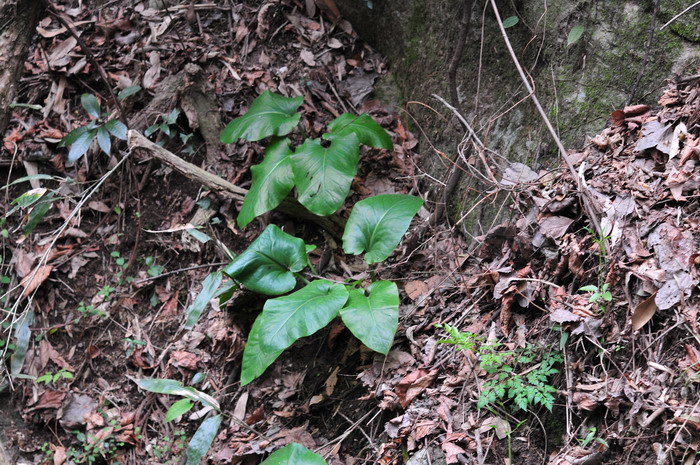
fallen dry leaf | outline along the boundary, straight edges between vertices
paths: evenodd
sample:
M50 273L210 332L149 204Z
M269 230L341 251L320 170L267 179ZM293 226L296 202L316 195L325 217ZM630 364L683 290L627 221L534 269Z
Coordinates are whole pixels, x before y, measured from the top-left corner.
M77 40L71 36L58 44L51 53L48 58L48 63L51 68L60 68L70 63L71 59L69 53L77 44Z
M573 399L579 409L588 411L592 411L596 409L599 403L589 394L580 392L575 392L573 395Z
M173 365L191 370L196 370L199 359L196 355L190 352L184 351L174 351L171 355L170 359Z
M67 458L67 455L65 447L57 446L53 449L53 465L60 465L64 464Z
M311 51L307 50L303 50L300 54L300 58L309 66L313 67L316 66L316 62L314 56L314 55Z
M90 396L83 394L72 394L63 410L60 420L61 425L66 428L75 428L85 424L89 415L94 412L98 405L98 403Z
M263 5L260 9L257 16L257 23L256 33L261 40L265 40L267 37L270 30L270 23L271 9L275 6L273 2L268 2Z
M638 304L636 308L635 308L631 317L633 330L637 331L643 327L646 323L650 321L658 309L658 307L655 301L656 292L646 299Z
M33 406L25 411L30 412L40 409L57 409L61 407L63 401L67 394L67 393L63 391L51 390L44 390L40 395L36 403L32 405Z
M160 63L160 56L158 52L152 51L149 55L149 60L150 66L144 75L143 82L143 88L150 89L154 87L160 76L161 70Z
M427 370L419 369L405 376L398 384L395 389L395 391L399 399L399 402L404 409L432 383L438 373L438 370L433 370L429 372Z
M340 12L337 6L333 0L314 0L319 9L322 11L333 21L337 20L340 16Z
M325 382L325 391L326 395L331 396L335 390L337 383L338 377L338 373L341 367L336 367L332 372Z
M37 289L48 277L53 269L53 265L43 265L31 272L21 281L21 285L24 289L22 296L25 297L29 295Z
M423 281L415 280L413 281L409 281L404 287L405 292L411 300L415 300L419 297L429 291L428 285Z
M451 442L445 442L442 443L442 448L445 453L445 459L447 464L460 463L458 456L461 455L466 456L467 452L461 447Z

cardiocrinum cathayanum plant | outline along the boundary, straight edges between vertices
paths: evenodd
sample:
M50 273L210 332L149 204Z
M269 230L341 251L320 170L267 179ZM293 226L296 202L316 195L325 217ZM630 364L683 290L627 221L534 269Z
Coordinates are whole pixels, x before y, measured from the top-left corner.
M398 325L399 297L396 283L378 279L363 288L362 283L344 284L322 279L309 280L301 273L311 266L307 254L316 248L270 224L251 245L220 272L213 273L205 280L200 298L188 309L187 329L192 328L207 301L217 295L230 295L231 287L222 289L223 274L233 279L233 286L242 285L254 292L270 296L253 325L243 355L241 383L245 385L261 375L280 355L298 339L313 334L339 316L351 332L370 349L385 354L389 351ZM357 172L360 144L391 150L393 145L389 134L368 115L342 114L328 125L328 131L317 139L307 139L294 148L288 136L299 123L301 115L297 112L303 97L288 98L266 91L254 100L245 114L229 123L221 133L221 142L233 143L240 139L258 141L269 138L263 161L252 168L252 183L241 208L237 221L240 227L245 227L256 217L277 207L295 188L298 201L311 212L320 216L331 215L343 206ZM364 260L370 265L384 261L396 248L423 202L419 197L388 193L361 200L353 206L342 236L343 251L347 254L364 254Z
M225 302L241 284L254 292L270 297L252 326L244 351L240 384L246 385L258 377L289 347L298 339L315 333L339 316L350 331L369 348L383 354L389 353L398 324L399 310L399 293L395 283L383 280L366 283L359 281L339 283L319 278L307 255L316 248L271 224L264 229L251 245L222 270L212 273L205 278L199 295L186 311L185 329L192 329L210 300L215 297ZM221 133L222 143L233 143L240 139L259 141L269 138L263 161L252 168L252 183L237 218L238 225L244 229L255 217L274 209L294 190L300 204L315 215L324 216L333 214L344 205L359 164L360 144L391 150L393 145L389 134L368 115L342 114L328 125L328 131L317 139L306 139L296 148L287 136L297 127L301 117L298 111L303 97L288 98L266 91L254 100L245 114L229 123ZM364 255L365 262L371 265L385 261L398 245L423 203L422 199L410 195L388 194L363 199L353 206L342 236L343 251L347 254ZM292 443L274 453L262 463L268 465L324 465L326 460L301 445ZM218 430L220 416L216 414L203 423L187 449L192 452L192 463L207 450ZM311 282L302 272L308 268L313 271ZM224 274L232 279L224 284Z

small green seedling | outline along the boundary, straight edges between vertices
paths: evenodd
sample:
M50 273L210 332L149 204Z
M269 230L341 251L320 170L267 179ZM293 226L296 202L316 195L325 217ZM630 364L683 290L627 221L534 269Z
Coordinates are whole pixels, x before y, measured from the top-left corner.
M584 228L592 237L594 242L598 248L598 285L586 285L578 290L582 292L593 292L588 301L597 304L601 312L605 312L605 307L604 303L612 301L612 294L609 288L609 283L604 283L607 259L607 250L606 246L607 242L611 237L610 235L601 235L591 228Z
M70 147L68 156L68 160L71 164L86 153L94 140L96 139L101 150L108 155L111 153L111 140L110 135L122 140L126 140L127 132L127 127L120 121L115 119L102 122L108 115L101 113L100 105L96 97L91 94L83 94L81 97L81 104L91 118L91 120L87 125L76 128L63 138L59 144L59 147Z
M123 338L122 341L126 343L125 355L128 360L131 357L135 351L137 347L146 346L146 342L145 341L129 338Z
M521 351L505 351L499 350L500 344L492 344L482 348L479 354L481 367L492 377L485 382L477 407L482 408L489 404L494 404L508 400L512 400L514 410L527 410L535 405L541 405L551 411L555 400L554 395L557 391L555 387L549 384L549 378L560 371L553 366L564 361L559 354L549 352L541 356L538 364L535 356L534 347L530 346ZM520 368L521 373L516 372L516 368Z
M507 29L512 27L518 24L520 20L518 16L512 16L505 18L503 21L503 25L504 29Z
M72 463L81 464L90 464L101 463L105 461L109 462L109 458L114 455L119 447L123 447L124 443L116 440L114 432L114 425L111 428L107 427L97 434L87 434L77 430L73 431L81 445L79 448L71 447L66 450L67 459ZM104 432L108 434L99 434Z
M61 380L68 379L74 379L74 374L67 370L62 368L57 372L53 373L51 372L47 372L43 375L37 378L36 381L39 383L44 383L45 385L54 384Z
M112 295L116 290L115 288L109 285L105 285L98 291L97 295L104 298L105 300L109 300L112 296Z
M175 125L180 114L180 110L175 108L167 115L159 117L161 121L154 124L150 126L144 131L144 136L149 137L159 131L166 135L166 136L171 137L177 132L170 127Z
M589 298L589 302L593 303L598 304L603 311L605 310L604 303L611 302L613 297L609 289L609 283L603 283L601 287L594 285L589 285L581 287L578 291L585 292L591 292L592 294Z
M194 150L190 141L193 136L193 133L188 133L180 132L173 128L176 124L181 111L175 108L167 115L160 117L160 121L148 127L144 132L145 137L149 137L157 132L161 132L169 138L167 139L171 139L176 135L178 136L184 148L181 150L185 153L192 153ZM157 142L162 145L163 141Z
M567 47L572 45L579 41L586 29L582 26L578 25L573 27L569 32L567 38Z
M436 324L435 327L444 330L450 337L447 339L438 340L438 343L451 344L457 345L461 351L475 351L479 343L483 342L484 338L473 333L469 332L461 332L455 327L445 324Z
M75 322L76 323L84 316L89 317L93 317L104 318L108 316L106 312L98 307L97 309L93 304L87 305L82 300L78 305L77 311L79 312L80 316Z
M161 265L156 264L155 259L151 256L147 256L144 261L148 268L147 272L148 276L153 277L159 276L164 273L165 267Z
M597 436L597 427L591 427L587 429L585 437L581 439L579 437L578 441L581 447L584 448L588 447L588 445L595 441L602 445L607 449L609 446L607 442L603 439Z

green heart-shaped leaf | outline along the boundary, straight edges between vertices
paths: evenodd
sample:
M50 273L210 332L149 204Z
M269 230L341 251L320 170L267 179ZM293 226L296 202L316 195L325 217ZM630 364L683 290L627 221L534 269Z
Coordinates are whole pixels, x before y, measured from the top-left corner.
M187 448L186 453L187 460L185 465L198 465L211 446L211 445L217 434L222 421L222 415L217 415L206 419L202 422L190 441Z
M244 352L241 383L246 384L262 374L269 365L287 348L300 338L309 336L325 326L336 317L348 298L348 292L343 284L336 284L323 280L316 280L290 295L268 300L265 304L262 312L253 324Z
M298 123L301 115L295 112L303 101L303 97L287 98L273 93L269 91L265 91L253 101L248 111L242 116L230 122L223 130L220 137L222 143L232 143L241 138L251 141L257 141L272 135L283 136L291 132Z
M291 158L292 152L289 139L276 140L267 148L263 162L258 165L251 167L252 177L252 184L245 198L237 220L239 226L243 228L258 216L277 207L294 187L294 179L291 164Z
M351 332L366 346L375 351L386 355L390 349L398 326L399 308L399 296L396 284L388 281L377 281L368 288L369 296L366 296L363 290L350 290L348 301L340 313L342 320Z
M304 240L288 235L275 225L269 225L251 245L229 265L223 269L224 273L241 282L248 288L255 292L268 295L278 295L288 292L296 286L296 279L293 273L301 270L308 264Z
M242 361L241 378L241 385L246 385L263 374L268 367L282 354L283 350L268 350L262 344L262 340L265 336L266 331L260 326L265 323L262 320L261 315L259 315L252 327L246 342Z
M265 336L262 340L262 346L271 351L285 349L292 345L299 338L309 336L325 326L336 317L348 298L348 292L344 285L324 280L316 280L299 290L289 295L268 300L265 304L261 314Z
M343 249L345 253L356 255L366 251L365 259L368 264L380 262L386 259L394 250L407 230L413 217L418 211L423 203L422 199L408 195L394 194L389 194L371 197L356 203L347 222L343 236Z
M298 190L298 201L312 212L321 216L330 215L341 207L349 193L352 181L357 171L357 166L359 159L359 145L357 137L353 134L333 138L328 148L323 147L319 139L309 139L299 146L291 158L295 184Z
M378 148L383 148L389 150L393 148L392 140L389 134L376 122L368 114L363 114L358 116L348 113L344 113L327 125L332 134L323 135L324 139L331 140L337 136L343 136L354 133L362 144Z
M327 462L319 455L296 443L291 443L286 446L276 451L260 464L262 465L327 465Z

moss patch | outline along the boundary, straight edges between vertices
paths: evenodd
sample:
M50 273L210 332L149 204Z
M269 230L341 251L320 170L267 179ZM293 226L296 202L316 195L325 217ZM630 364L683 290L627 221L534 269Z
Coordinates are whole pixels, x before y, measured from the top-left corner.
M566 147L579 148L587 137L601 132L612 111L626 105L642 67L654 6L653 0L614 2L599 0L549 0L546 15L540 1L522 0L513 2L500 2L500 17L517 16L522 20L507 31L519 59L535 82L537 94ZM461 0L376 0L373 12L358 19L348 16L364 38L388 55L400 101L419 101L431 106L435 111L414 104L406 107L421 128L431 142L422 141L424 168L434 177L445 180L450 166L432 150L433 146L452 158L463 135L453 115L430 95L436 93L449 100L447 72L458 32ZM489 147L508 159L546 168L559 166L559 158L551 138L527 95L508 53L491 11L482 1L476 1L472 17L472 28L458 74L460 100L466 114ZM657 30L648 54L649 59L631 103L654 104L660 89L672 72L680 72L696 63L700 52L691 41L700 39L700 12L699 8L676 23L676 29ZM454 219L458 219L479 201L481 189L474 176L465 176L458 197L461 204L450 209ZM656 28L687 6L683 0L663 1ZM584 34L574 45L567 46L567 35L573 26L584 26ZM342 11L349 3L366 5L358 0L336 0ZM488 212L474 212L475 218L495 217ZM497 216L499 205L493 205Z

